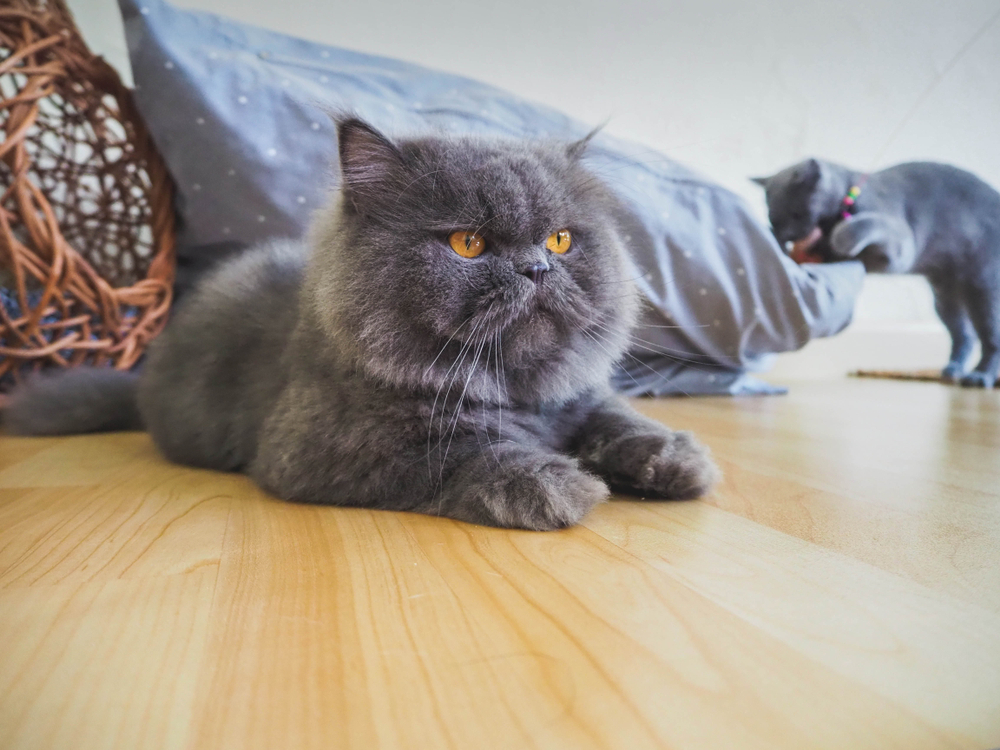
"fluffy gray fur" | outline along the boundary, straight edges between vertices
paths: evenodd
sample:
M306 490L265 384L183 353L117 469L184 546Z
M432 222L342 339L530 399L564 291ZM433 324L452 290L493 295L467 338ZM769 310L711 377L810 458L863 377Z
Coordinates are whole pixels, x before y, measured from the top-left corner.
M4 429L15 434L52 435L82 432L141 430L143 425L136 398L138 377L135 373L99 369L79 368L75 370L60 371L29 380L15 392L2 414Z
M824 262L859 258L870 272L922 274L929 280L934 293L937 312L950 334L953 348L942 376L967 386L992 387L1000 374L1000 193L974 175L948 165L932 163L906 163L867 176L836 164L810 159L755 182L765 187L771 224L779 242L786 243L803 239L819 226L823 236L810 251ZM864 184L856 203L857 212L848 222L841 219L841 202L852 185ZM971 373L966 370L977 336L981 346L982 357Z
M639 415L608 389L609 371L625 350L638 307L619 227L625 210L579 160L585 142L571 145L433 138L392 142L360 120L348 119L339 124L342 187L331 207L318 216L306 246L282 241L249 252L219 269L191 293L161 337L153 343L137 391L142 421L166 456L184 464L249 473L263 488L287 500L433 513L482 524L544 530L570 526L609 494L608 484L648 498L694 498L707 490L718 474L707 453L687 432L675 432ZM118 417L102 424L101 415L129 413L135 394L118 388L119 406L110 406L113 373L69 372L48 384L17 391L5 417L9 428L26 434L121 427ZM489 244L483 255L467 260L449 248L448 234L457 229L478 231ZM547 236L568 227L574 246L563 256L545 248ZM75 390L81 379L109 378L107 394ZM63 405L77 397L94 408L85 418ZM57 414L37 393L63 392ZM530 272L541 264L549 270L535 281Z

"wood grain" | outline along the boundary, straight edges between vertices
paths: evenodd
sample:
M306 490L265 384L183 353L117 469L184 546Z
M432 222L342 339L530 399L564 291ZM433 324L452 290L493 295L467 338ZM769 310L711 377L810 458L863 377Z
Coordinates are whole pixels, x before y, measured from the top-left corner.
M30 440L0 437L0 748L7 750L339 748L796 748L986 748L1000 745L1000 395L927 384L848 380L797 385L783 398L638 401L639 409L674 426L693 429L711 445L727 476L716 492L700 502L664 503L616 500L593 511L578 528L548 534L502 531L421 516L288 504L269 498L244 478L171 466L158 457L145 434L125 434Z

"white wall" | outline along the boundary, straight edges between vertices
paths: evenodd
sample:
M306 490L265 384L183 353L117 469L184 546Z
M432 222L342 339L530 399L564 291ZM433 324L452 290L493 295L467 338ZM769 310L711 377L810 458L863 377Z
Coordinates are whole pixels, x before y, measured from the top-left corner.
M211 11L288 33L359 50L400 58L484 80L595 124L608 118L611 133L646 143L696 168L750 199L763 214L763 200L746 176L770 172L811 154L867 170L911 159L943 160L971 170L1000 188L1000 2L996 0L884 0L873 2L811 2L807 0L706 0L693 2L528 0L481 1L471 0L372 0L318 3L313 0L176 0L180 6ZM872 279L857 312L857 326L885 327L901 322L936 327L928 291L920 280ZM114 0L69 0L91 45L120 65L126 61Z
M610 117L609 131L646 143L688 163L748 196L757 195L745 182L746 175L774 170L806 155L819 155L867 170L910 159L938 159L970 169L1000 186L1000 19L998 0L918 0L870 2L814 2L790 0L706 0L697 2L526 0L495 2L460 0L317 2L313 0L178 0L177 5L220 13L284 32L373 53L392 56L482 79L596 124ZM114 0L70 0L81 24L99 47L125 49L107 20L116 14ZM994 22L948 71L944 68L993 16ZM910 109L930 88L930 94L914 112Z

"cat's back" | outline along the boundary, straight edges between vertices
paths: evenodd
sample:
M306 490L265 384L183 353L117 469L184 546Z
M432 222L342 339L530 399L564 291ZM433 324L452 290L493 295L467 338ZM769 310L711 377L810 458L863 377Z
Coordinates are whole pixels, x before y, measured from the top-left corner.
M164 332L151 346L140 384L139 401L143 419L159 447L173 461L233 471L242 467L252 458L260 425L284 384L283 357L298 316L298 301L307 254L300 242L278 241L248 250L209 273L180 305Z
M908 203L926 210L945 211L980 211L984 209L994 209L1000 211L1000 194L996 189L974 174L949 164L933 162L908 162L871 174L868 189L882 194L896 194L905 198Z
M911 162L894 166L871 175L859 202L862 210L886 210L905 219L913 231L919 254L914 271L920 273L955 267L968 269L972 272L986 264L993 266L1000 260L1000 192L972 173L951 165L933 162Z

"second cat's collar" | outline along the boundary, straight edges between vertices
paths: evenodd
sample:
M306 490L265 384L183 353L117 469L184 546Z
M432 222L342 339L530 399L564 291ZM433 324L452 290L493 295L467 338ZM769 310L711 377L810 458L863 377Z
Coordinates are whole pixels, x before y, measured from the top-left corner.
M851 186L842 200L840 208L842 219L849 220L857 211L857 207L856 202L861 192L862 187L867 180L868 175L864 175L856 184Z

